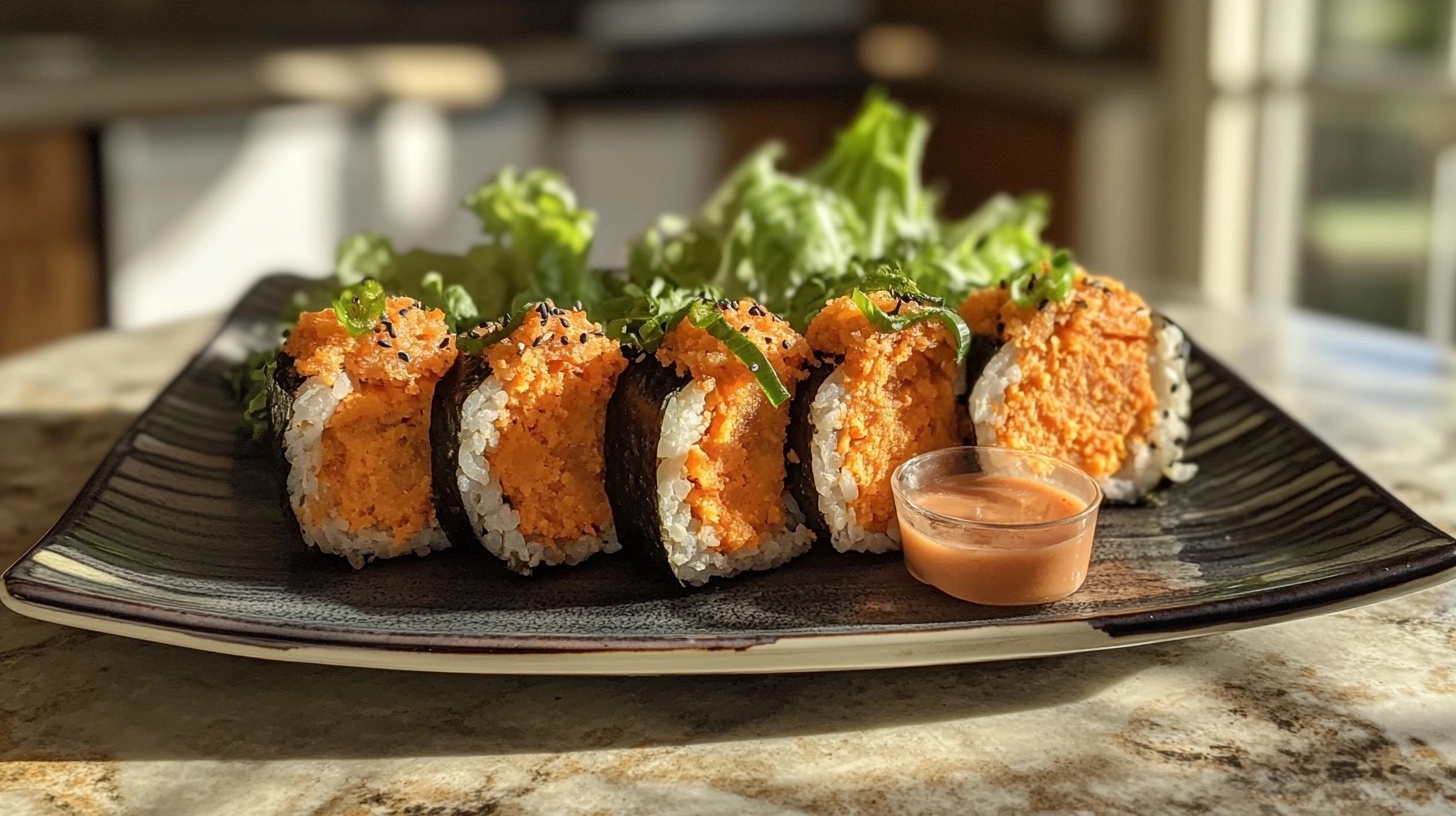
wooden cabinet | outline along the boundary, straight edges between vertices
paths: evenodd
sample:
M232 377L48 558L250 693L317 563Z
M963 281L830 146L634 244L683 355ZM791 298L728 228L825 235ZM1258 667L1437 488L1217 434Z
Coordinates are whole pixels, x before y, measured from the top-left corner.
M32 133L0 135L0 318L5 330L0 332L0 355L99 326L101 298L92 153L84 134L76 130Z

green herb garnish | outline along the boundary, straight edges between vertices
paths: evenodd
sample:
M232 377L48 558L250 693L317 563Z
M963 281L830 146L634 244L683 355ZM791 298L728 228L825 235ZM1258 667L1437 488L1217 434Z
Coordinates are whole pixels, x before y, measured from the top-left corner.
M1076 268L1066 250L1052 254L1048 249L1043 257L1026 265L1007 278L1007 289L1011 300L1023 308L1040 307L1043 303L1064 301L1069 295L1073 286Z
M236 401L243 405L243 425L248 429L252 439L257 440L264 438L270 429L270 421L268 399L269 388L276 371L278 350L272 349L250 353L245 361L229 371L229 385Z
M669 329L680 319L691 304L700 300L713 301L721 297L721 293L712 287L688 288L675 286L665 279L657 278L646 284L631 282L614 282L615 293L600 304L596 319L603 324L605 335L626 345L636 346L650 352L656 349Z
M358 337L370 331L383 313L385 308L386 296L383 288L377 280L369 279L358 285L346 288L333 303L333 310L340 323L352 337Z
M956 338L956 364L963 364L971 343L971 332L961 317L953 311L943 306L925 302L919 303L919 308L914 312L891 315L881 309L858 287L851 292L852 301L875 329L881 333L898 332L923 321L935 321L940 323Z
M790 395L767 358L757 346L741 333L728 324L720 310L707 301L699 300L684 309L682 319L687 319L693 326L702 329L724 344L733 355L748 368L773 407L777 408L789 399Z

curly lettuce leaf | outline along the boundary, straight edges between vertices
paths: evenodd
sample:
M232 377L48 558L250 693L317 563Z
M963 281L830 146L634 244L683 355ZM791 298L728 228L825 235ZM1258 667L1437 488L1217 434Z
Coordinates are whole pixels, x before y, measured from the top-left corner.
M368 230L345 237L338 246L333 280L300 292L292 300L285 320L295 320L300 312L326 308L342 288L375 279L387 292L415 298L444 312L455 331L485 315L500 314L515 305L547 298L594 303L608 296L603 276L589 269L588 258L594 237L595 212L578 207L574 193L559 174L540 168L521 173L507 166L471 193L462 203L480 219L484 241L460 254L419 249L399 252L388 237Z
M243 406L242 424L253 440L262 440L270 430L268 390L276 370L278 353L276 349L252 352L245 361L228 372L228 384L235 400Z
M805 175L808 180L842 196L850 202L867 228L860 251L864 258L880 258L897 254L897 247L933 241L938 226L935 219L936 200L923 189L921 176L924 148L931 128L927 119L892 102L881 88L872 88L853 122L837 136L831 151Z
M667 216L650 228L632 245L628 269L630 279L642 285L660 277L679 287L713 286L729 297L752 297L777 312L803 311L805 286L811 301L836 279L854 280L858 266L892 262L924 292L957 304L975 289L996 285L1046 253L1041 233L1048 220L1045 196L996 196L965 219L947 223L938 216L938 199L924 188L921 178L924 148L929 132L928 120L892 102L878 89L870 92L855 119L837 137L833 148L802 178L778 168L782 149L771 143L748 158L728 178L699 213L690 219Z
M589 269L588 258L594 237L596 214L577 205L575 194L560 174L539 167L520 175L513 167L506 167L468 196L464 204L480 218L483 232L491 239L491 245L500 249L494 272L509 281L514 305L550 298L564 302L578 300L592 304L606 295L600 275Z
M752 297L774 310L781 309L800 283L811 276L842 269L864 251L866 227L850 201L823 186L784 172L776 167L783 149L772 143L743 161L694 219L664 218L634 243L629 256L628 276L640 285L660 277L679 287L714 287L730 298Z

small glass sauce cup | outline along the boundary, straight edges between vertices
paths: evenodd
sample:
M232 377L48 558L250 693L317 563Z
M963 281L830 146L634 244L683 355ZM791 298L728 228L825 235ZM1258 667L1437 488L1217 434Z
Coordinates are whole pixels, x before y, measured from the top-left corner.
M920 455L903 463L891 476L905 563L912 576L959 599L983 605L1022 606L1050 603L1071 596L1086 580L1102 492L1094 480L1072 465L1043 454L1000 448L969 446L938 450ZM993 492L1004 485L1008 499L1017 492L1011 489L1026 480L1040 485L1024 485L1034 494L1046 486L1049 497L1061 494L1063 512L1075 510L1062 517L1047 503L1028 510L1025 520L988 520L973 518L971 513L945 514L919 504L917 494L927 501L936 487L966 476ZM978 476L1003 478L979 480Z

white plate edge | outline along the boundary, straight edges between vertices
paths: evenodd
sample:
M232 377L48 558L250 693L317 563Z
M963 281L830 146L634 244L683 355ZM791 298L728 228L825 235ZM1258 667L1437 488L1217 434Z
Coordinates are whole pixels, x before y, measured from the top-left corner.
M740 649L662 649L500 653L434 652L323 645L271 646L239 642L173 628L59 609L18 599L0 585L0 602L17 614L47 622L178 647L230 655L288 662L390 670L482 674L577 675L747 674L901 668L1035 658L1167 642L1294 621L1361 607L1410 594L1456 579L1455 567L1382 590L1282 615L1220 623L1191 630L1152 632L1114 637L1084 620L995 626L991 625L925 632L827 635L789 635L774 642Z

